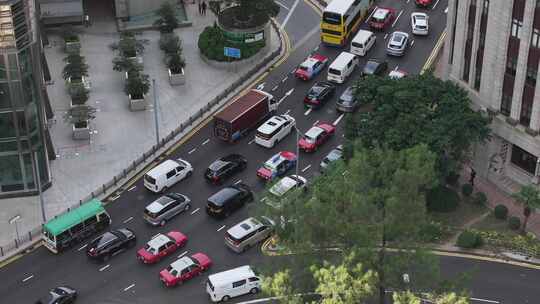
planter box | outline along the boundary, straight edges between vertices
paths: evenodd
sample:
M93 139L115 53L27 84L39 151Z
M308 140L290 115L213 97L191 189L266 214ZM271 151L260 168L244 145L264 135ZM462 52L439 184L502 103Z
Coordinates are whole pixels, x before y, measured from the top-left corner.
M86 140L90 139L90 132L89 123L90 122L86 121L85 126L75 126L75 124L72 125L73 135L73 139L78 140Z
M168 73L169 79L170 84L174 86L175 85L181 85L185 84L185 76L184 69L182 69L182 72L178 74L173 74L170 69L168 69Z
M135 63L137 63L141 65L143 65L143 60L142 56L136 55L138 56L132 57L127 57L127 59L131 60Z
M67 81L68 92L71 96L73 93L73 92L77 86L84 86L85 89L89 91L90 91L91 87L90 81L84 76L82 76L82 81L78 82L73 82L71 81L71 77L69 77Z
M131 95L128 95L129 102L129 106L131 111L142 111L146 109L147 102L146 99L146 94L145 96L144 94L142 99L132 99Z
M64 40L64 51L69 54L78 54L80 51L81 46L80 41L66 42Z
M86 104L84 103L74 103L73 99L71 97L70 100L70 108L72 108L80 106Z

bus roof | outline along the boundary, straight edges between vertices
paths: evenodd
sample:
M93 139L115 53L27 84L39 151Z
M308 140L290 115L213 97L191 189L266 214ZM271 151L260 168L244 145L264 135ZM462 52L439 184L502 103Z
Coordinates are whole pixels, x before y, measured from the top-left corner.
M46 230L55 236L59 234L89 218L104 210L102 202L97 199L93 199L86 203L85 203L80 206L49 221L44 225L44 230Z
M323 12L329 12L336 13L342 15L344 15L346 12L353 4L356 0L332 0L326 7Z

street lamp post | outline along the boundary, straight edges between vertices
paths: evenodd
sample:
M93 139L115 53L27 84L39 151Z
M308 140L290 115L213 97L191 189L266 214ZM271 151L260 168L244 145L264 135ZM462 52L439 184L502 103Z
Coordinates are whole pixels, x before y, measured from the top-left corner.
M19 234L18 227L18 223L21 217L20 215L16 215L16 216L12 218L9 220L9 224L15 224L15 228L16 232L17 241L18 243L20 239Z
M295 173L298 178L299 175L299 168L300 156L299 145L300 135L304 136L303 135L303 133L296 127L296 123L294 126L294 128L296 132L296 153L297 159L295 169Z
M154 101L153 99L154 113L155 126L156 142L158 147L159 145L160 138L159 135L159 131L158 114L157 110L158 112L157 103L158 105L156 90L156 83L155 79L152 79L153 85L153 89Z
M38 157L38 152L34 150L33 154L35 171L34 169L35 177L35 179L38 190L39 198L40 202L40 206L42 218L42 224L46 223L46 216L45 212L44 201L41 184Z

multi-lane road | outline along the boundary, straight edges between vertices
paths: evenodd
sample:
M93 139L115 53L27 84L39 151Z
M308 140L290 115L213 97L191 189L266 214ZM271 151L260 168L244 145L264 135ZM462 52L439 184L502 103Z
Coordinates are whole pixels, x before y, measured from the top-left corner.
M190 212L178 216L161 228L150 227L143 222L142 213L145 206L159 196L145 190L141 179L134 180L107 208L113 219L112 228L128 227L136 231L139 247L157 233L177 229L189 236L188 245L155 266L143 265L135 258L135 249L122 253L104 264L90 263L86 258L83 244L61 255L53 255L42 247L14 262L0 269L0 303L31 303L50 288L58 285L67 284L77 289L80 295L77 303L171 303L180 301L184 303L205 303L209 301L204 289L204 275L176 288L166 289L159 280L158 273L175 259L176 255L203 252L209 255L215 263L208 273L215 272L246 264L258 265L271 257L263 257L255 247L240 256L226 249L223 243L223 235L228 228L247 217L249 206L222 221L211 219L205 213L206 199L220 188L209 184L203 178L203 172L213 160L230 153L240 153L248 159L247 169L233 178L230 183L241 181L251 186L256 193L265 187L254 174L260 164L277 152L285 150L295 151L295 135L290 135L273 149L262 148L254 143L251 135L234 144L226 144L213 137L211 123L200 125L185 141L162 158L185 158L195 167L193 176L172 187L171 191L183 193L192 199L193 205ZM252 86L262 88L280 99L290 92L284 99L278 112L296 117L298 129L305 131L317 121L326 121L337 124L337 134L314 154L300 154L300 170L302 175L309 179L317 174L320 161L328 152L342 141L344 119L336 110L332 101L319 110L307 111L302 104L303 97L315 80L303 82L296 79L291 74L294 68L310 53L315 51L334 59L341 50L321 46L318 29L320 17L311 6L302 1L285 0L279 2L282 9L277 21L284 24L293 48L286 60ZM535 289L534 282L540 282L540 274L536 271L522 269L513 266L448 257L442 257L441 263L445 274L451 274L476 267L471 288L475 297L509 303L533 303ZM390 69L398 68L414 74L419 72L445 27L447 1L439 0L435 9L425 10L430 16L430 35L426 37L413 37L412 46L403 58L390 58L385 55L384 48L388 34L396 29L410 33L410 13L417 10L411 0L386 0L377 2L379 6L388 6L396 9L400 16L391 29L377 34L377 43L365 58L361 59L360 68L367 58L380 58L388 60ZM353 81L338 87L336 97ZM327 75L323 73L316 80L323 80ZM251 299L245 296L237 301Z

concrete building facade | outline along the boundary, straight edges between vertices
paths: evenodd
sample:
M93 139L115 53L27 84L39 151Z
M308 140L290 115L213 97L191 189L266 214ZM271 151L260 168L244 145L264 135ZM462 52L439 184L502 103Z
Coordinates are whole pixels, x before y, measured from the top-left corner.
M508 192L517 191L519 184L539 183L540 169L540 84L537 84L540 56L540 0L449 0L448 8L447 31L443 60L446 64L444 77L455 82L468 91L475 108L486 112L491 118L492 138L483 145L477 145L474 150L473 165L477 173L495 183Z
M46 101L41 63L42 53L41 43L37 25L34 0L5 0L0 2L0 198L5 197L36 194L38 187L36 176L39 174L42 187L48 186L51 181L48 158L46 120Z

